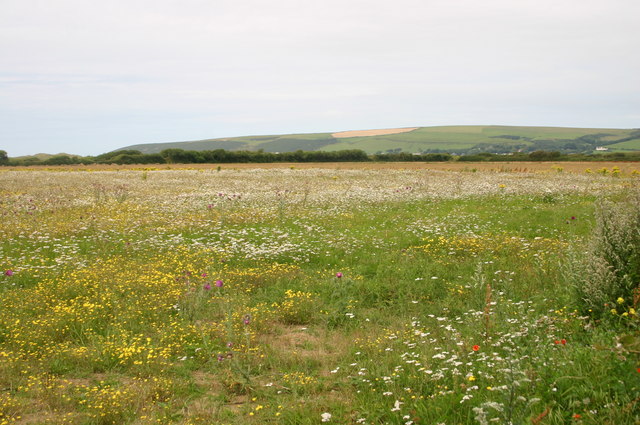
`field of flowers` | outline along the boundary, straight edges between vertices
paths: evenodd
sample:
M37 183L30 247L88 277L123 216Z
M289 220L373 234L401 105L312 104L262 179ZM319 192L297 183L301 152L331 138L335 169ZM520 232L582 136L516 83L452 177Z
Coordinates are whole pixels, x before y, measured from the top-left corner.
M640 296L608 300L606 317L593 320L576 305L575 274L567 269L583 255L594 231L596 204L605 198L614 204L639 185L638 173L616 172L445 171L417 169L227 169L66 171L46 170L0 170L0 424L343 424L640 424L640 348L636 310Z

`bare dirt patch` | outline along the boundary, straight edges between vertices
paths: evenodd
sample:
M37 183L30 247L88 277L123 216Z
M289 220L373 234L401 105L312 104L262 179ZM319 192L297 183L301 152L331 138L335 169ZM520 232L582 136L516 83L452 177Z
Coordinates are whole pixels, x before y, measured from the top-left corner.
M395 134L404 133L416 130L419 127L415 127L411 128L401 128L389 129L367 130L362 130L348 131L333 133L331 137L338 138L363 137L370 136L375 136Z
M320 375L327 375L335 363L337 359L342 358L352 345L352 338L347 336L338 334L327 330L320 330L316 328L309 328L298 326L293 326L281 325L274 328L273 333L261 337L261 342L268 346L273 352L280 356L306 361L316 361L321 365L320 370Z

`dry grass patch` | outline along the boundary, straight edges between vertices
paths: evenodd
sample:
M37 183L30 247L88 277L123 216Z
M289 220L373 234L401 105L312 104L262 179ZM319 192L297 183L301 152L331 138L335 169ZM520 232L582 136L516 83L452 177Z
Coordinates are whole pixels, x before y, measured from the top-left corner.
M296 326L281 325L274 328L273 333L259 337L258 342L269 349L275 358L286 359L292 364L301 363L315 362L319 365L318 370L322 376L328 374L330 369L345 355L353 343L353 339L348 335L321 328L311 328Z
M588 170L595 174L604 168L610 172L616 166L622 174L630 174L635 171L640 173L640 164L636 162L542 162L509 161L499 162L417 162L333 162L311 163L256 163L192 164L158 164L146 166L138 164L124 165L108 164L54 166L3 167L0 172L19 171L81 171L85 172L129 170L142 171L193 170L205 170L216 171L219 166L221 170L294 169L364 170L418 170L503 172L508 173L584 173Z

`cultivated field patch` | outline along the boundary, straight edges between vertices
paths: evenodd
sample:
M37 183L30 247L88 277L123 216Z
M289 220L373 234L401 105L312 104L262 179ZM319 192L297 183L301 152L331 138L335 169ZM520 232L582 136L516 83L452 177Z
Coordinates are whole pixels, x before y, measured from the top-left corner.
M419 128L417 126L412 128L400 128L390 129L368 130L358 130L348 131L333 133L331 136L335 138L366 137L367 136L376 136L396 134L404 133L416 130Z

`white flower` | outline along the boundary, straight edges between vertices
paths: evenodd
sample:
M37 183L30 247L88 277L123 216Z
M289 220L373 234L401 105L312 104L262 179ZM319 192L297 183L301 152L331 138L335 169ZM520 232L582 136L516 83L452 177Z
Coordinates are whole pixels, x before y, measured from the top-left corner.
M405 403L398 401L400 400L396 400L394 404L394 406L391 410L392 412L401 410L400 409L400 406Z
M461 404L465 402L465 401L470 399L474 397L473 396L469 394L463 396L460 402Z
M332 416L330 413L326 412L321 414L322 420L320 421L325 422L329 422Z

